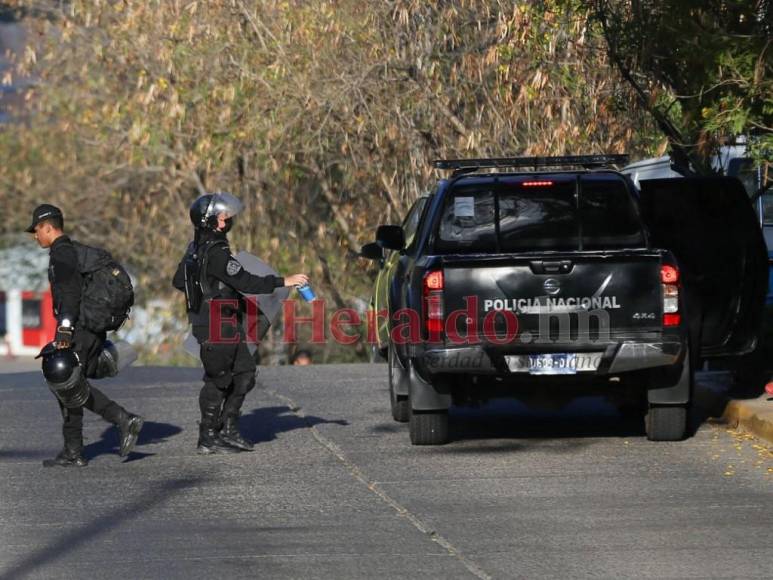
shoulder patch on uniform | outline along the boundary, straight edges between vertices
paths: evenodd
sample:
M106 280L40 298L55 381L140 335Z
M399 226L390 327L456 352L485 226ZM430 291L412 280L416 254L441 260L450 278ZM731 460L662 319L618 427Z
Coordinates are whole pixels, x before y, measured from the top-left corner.
M241 264L234 258L230 258L228 262L226 267L226 271L229 276L234 276L240 272L242 268Z

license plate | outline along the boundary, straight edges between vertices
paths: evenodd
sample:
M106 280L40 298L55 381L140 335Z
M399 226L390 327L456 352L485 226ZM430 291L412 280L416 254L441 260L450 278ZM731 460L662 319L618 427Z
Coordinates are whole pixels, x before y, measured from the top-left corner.
M552 353L546 354L529 355L529 374L559 375L568 374L576 374L577 370L576 358L576 354L572 353Z

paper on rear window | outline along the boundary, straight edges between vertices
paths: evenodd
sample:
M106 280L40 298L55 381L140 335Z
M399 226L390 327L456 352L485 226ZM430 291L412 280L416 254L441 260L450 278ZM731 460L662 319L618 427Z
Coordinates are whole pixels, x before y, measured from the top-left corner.
M575 195L577 178L563 176L559 179L545 179L550 185L526 188L521 184L526 178L511 178L484 185L474 184L457 186L447 200L441 216L435 248L441 253L468 252L510 252L539 250L562 251L566 250L644 247L644 237L633 200L622 179L615 175L581 176L579 202ZM498 229L495 219L499 214Z

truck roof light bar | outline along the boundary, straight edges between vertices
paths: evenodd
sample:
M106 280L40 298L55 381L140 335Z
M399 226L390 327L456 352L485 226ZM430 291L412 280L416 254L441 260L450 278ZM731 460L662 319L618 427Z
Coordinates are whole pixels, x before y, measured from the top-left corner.
M544 167L580 166L588 169L613 165L618 166L627 165L630 156L626 154L610 154L604 155L536 157L488 158L468 159L434 160L433 165L436 169L449 170L454 170L455 174L472 172L479 169L498 168L531 168L538 169Z

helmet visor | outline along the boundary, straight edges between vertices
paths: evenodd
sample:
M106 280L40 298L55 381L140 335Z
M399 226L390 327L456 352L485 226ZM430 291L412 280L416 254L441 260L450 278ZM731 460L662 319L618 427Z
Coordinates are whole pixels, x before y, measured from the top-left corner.
M244 207L241 201L233 195L229 193L218 193L213 194L213 198L208 211L208 216L220 216L221 214L225 214L225 219L232 218L241 212L244 208Z

